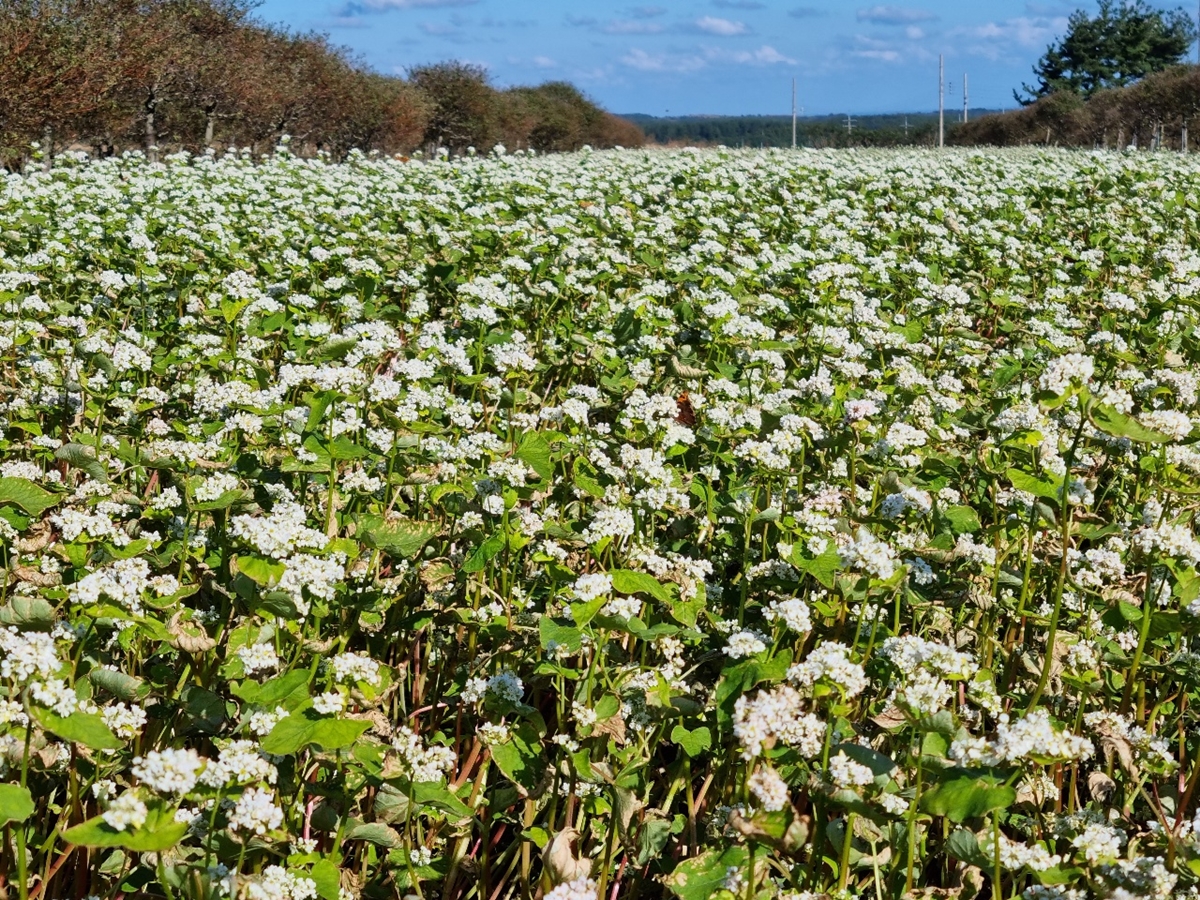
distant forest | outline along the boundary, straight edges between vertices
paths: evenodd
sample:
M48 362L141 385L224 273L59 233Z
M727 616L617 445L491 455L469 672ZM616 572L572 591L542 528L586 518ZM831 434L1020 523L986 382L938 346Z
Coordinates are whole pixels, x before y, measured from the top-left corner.
M640 127L649 141L662 145L722 145L730 147L790 147L792 140L792 121L790 116L698 116L660 117L628 113L624 118ZM853 116L837 115L800 117L797 124L797 145L815 148L877 146L931 146L937 143L938 113L919 113ZM946 110L947 135L960 122L961 110ZM987 114L991 110L973 109L968 112L968 120Z

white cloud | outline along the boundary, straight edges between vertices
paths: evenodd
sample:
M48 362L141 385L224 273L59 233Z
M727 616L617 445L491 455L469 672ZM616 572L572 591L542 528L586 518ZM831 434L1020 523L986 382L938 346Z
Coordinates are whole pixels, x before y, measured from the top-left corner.
M556 68L558 65L557 61L549 57L540 55L533 57L532 61L533 65L542 69L549 69Z
M858 20L875 24L890 25L905 25L917 22L933 20L936 16L932 13L922 9L902 7L889 5L877 5L869 8L861 8L857 10L856 16Z
M636 48L631 50L619 60L623 65L636 70L646 72L661 72L680 73L693 72L705 67L708 63L703 57L691 55L663 54L649 54L640 48Z
M781 64L796 65L796 60L781 53L770 45L764 45L757 50L737 52L727 55L730 60L739 64L760 66Z
M956 29L952 33L987 41L1013 43L1026 48L1041 48L1068 27L1067 17L1017 17L998 22L989 22L980 26Z
M887 49L868 49L866 50L853 51L853 55L859 58L868 59L890 63L897 63L902 60L902 56L899 51Z
M783 65L796 65L798 61L785 55L772 46L765 44L754 50L736 51L715 47L704 47L695 53L665 53L651 54L639 48L631 50L619 60L625 66L642 72L689 73L717 65L760 66Z
M696 21L695 25L698 29L707 33L719 36L733 36L746 34L748 29L745 23L712 16L704 16Z
M337 14L342 17L351 17L364 13L381 13L396 10L441 8L448 7L459 7L477 4L480 0L351 0L343 5Z
M905 30L906 37L911 40L919 40L925 37L925 33L924 30L916 26L908 26Z

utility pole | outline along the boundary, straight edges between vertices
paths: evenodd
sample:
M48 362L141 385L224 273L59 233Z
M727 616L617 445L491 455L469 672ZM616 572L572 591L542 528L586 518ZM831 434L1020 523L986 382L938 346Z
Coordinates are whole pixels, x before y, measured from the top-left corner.
M851 115L847 114L846 119L846 126L848 135L852 134L854 119Z
M946 54L937 54L937 146L946 146Z
M963 79L963 113L962 122L965 124L968 120L968 104L969 100L968 87L968 75L964 72Z
M905 115L904 120L904 131L906 142L909 134L909 124L908 117L909 116Z
M791 106L792 120L792 140L791 145L793 150L796 150L796 129L797 120L796 85L796 80L793 76L792 83L792 102Z

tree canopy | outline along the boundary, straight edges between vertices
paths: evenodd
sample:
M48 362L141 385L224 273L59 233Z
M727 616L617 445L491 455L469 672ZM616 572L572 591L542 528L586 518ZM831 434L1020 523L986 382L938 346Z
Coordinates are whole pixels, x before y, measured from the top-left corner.
M483 68L452 62L414 68L407 79L377 72L320 33L299 34L263 22L253 15L258 0L0 0L0 165L20 166L37 140L45 153L87 147L102 155L140 147L152 161L163 152L238 147L267 150L288 134L294 153L327 152L340 157L352 148L392 152L489 150L499 142L511 149L570 150L588 144L596 147L639 146L645 140L637 126L606 113L572 87L556 83L529 88L493 88Z
M1024 105L1057 92L1065 91L1088 97L1102 89L1124 86L1181 62L1196 36L1196 29L1189 14L1181 8L1167 11L1153 8L1143 0L1100 0L1098 13L1094 16L1081 9L1070 15L1066 34L1055 44L1051 44L1033 69L1038 82L1035 86L1023 85L1024 96L1014 91L1015 98Z

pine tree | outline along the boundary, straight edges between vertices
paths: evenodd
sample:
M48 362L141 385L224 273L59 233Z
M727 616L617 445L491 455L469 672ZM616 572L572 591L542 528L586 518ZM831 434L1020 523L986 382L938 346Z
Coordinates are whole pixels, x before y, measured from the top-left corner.
M1196 29L1189 15L1181 8L1169 11L1155 9L1142 0L1100 0L1098 12L1094 17L1079 9L1069 17L1066 35L1050 46L1033 69L1038 81L1037 86L1023 85L1024 96L1014 91L1015 98L1024 105L1053 93L1065 91L1088 97L1101 89L1127 85L1150 74L1181 62L1196 37Z

